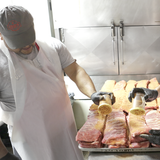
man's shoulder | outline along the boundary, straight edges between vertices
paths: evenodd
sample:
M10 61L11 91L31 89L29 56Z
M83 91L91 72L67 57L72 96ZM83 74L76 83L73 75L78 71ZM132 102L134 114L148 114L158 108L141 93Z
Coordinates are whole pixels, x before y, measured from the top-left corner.
M46 44L50 46L56 45L54 46L59 45L61 45L62 44L60 40L56 38L52 37L46 37L44 38L39 38L35 41L38 43L42 45L42 44Z

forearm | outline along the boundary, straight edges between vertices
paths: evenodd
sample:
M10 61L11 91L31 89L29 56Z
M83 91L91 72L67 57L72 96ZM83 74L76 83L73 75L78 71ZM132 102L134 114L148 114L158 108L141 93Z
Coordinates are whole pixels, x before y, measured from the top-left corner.
M0 158L4 157L8 152L8 151L4 145L0 137Z
M91 98L91 95L95 92L96 92L95 86L94 85L91 79L87 73L86 73L84 69L80 67L76 74L75 75L74 77L73 75L71 79L74 81L81 92L90 98Z
M94 85L91 79L85 71L85 70L82 69L76 77L76 81L75 82L80 91L84 94L90 98L91 98L91 95L95 92L96 92L95 86Z
M69 77L72 81L74 81L81 92L90 98L91 98L91 95L95 92L96 92L95 86L94 85L90 77L89 76L82 67L81 67L75 62L73 63L67 67L65 68L64 69L65 72Z

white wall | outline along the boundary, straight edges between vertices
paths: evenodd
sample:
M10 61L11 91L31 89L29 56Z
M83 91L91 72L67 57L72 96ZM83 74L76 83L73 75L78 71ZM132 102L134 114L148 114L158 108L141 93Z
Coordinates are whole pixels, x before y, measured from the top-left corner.
M73 111L76 124L78 130L82 127L85 122L86 122L88 114L89 114L89 109L92 104L93 104L92 100L74 100L72 107L73 105Z
M18 5L23 7L27 9L32 15L34 19L35 28L36 32L37 38L44 38L50 36L51 36L50 25L49 18L48 5L48 1L46 0L0 0L0 9L3 8L8 5Z

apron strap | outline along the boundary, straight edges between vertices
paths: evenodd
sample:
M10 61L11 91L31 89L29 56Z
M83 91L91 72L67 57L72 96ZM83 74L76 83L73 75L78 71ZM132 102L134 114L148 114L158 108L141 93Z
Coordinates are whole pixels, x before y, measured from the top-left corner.
M38 51L39 51L39 47L40 48L38 44L35 42L35 45Z

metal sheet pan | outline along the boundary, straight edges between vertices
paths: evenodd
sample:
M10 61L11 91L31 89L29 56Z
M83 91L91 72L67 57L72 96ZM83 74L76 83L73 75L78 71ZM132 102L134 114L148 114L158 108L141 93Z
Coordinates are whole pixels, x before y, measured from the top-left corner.
M112 147L112 149L108 148L83 148L79 146L79 149L83 151L94 152L160 152L160 148L153 147L145 148L117 148L113 149Z

